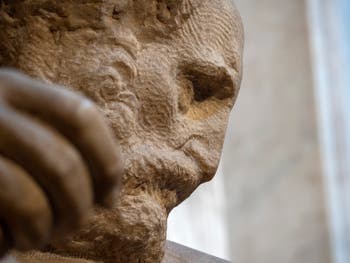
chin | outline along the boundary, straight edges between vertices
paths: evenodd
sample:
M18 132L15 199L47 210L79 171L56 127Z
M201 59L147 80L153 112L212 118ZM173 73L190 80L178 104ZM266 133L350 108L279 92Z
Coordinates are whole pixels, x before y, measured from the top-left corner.
M114 208L110 209L105 209L97 208L86 226L75 235L65 240L53 244L50 251L59 255L86 259L100 261L107 263L144 262L148 262L152 263L161 262L163 255L163 249L166 238L166 230L167 212L165 208L161 206L159 201L147 193L136 195L121 195Z

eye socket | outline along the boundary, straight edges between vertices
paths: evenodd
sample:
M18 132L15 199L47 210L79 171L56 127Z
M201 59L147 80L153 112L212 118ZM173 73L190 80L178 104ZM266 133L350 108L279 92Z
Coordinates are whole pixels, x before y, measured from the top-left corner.
M222 78L222 76L211 76L204 74L201 72L193 72L188 79L192 82L194 95L194 100L198 102L202 102L208 99L212 98L216 98L221 100L232 96L233 93L232 82L229 78Z
M180 88L178 103L179 111L183 114L192 119L201 119L209 117L222 109L232 105L233 99L235 95L235 83L233 78L229 73L226 68L213 65L196 66L192 65L187 65L186 67L180 68L180 73L178 76L178 84Z
M205 101L209 99L215 98L221 100L234 97L234 84L232 78L228 73L226 69L222 67L203 67L198 68L194 67L186 70L183 73L185 78L192 83L193 95L193 101L200 103Z

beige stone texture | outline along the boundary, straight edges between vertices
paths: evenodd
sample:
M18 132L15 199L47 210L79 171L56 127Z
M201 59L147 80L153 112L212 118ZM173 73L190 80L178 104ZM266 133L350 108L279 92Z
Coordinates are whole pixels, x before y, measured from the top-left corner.
M161 262L166 235L166 224L168 213L191 194L198 185L211 179L215 174L220 158L228 117L239 90L242 72L243 27L232 0L204 0L163 1L145 0L128 1L104 0L65 1L45 0L10 1L3 0L0 9L0 66L12 67L46 84L28 81L33 89L45 94L53 87L79 92L93 101L108 120L123 155L125 175L122 179L121 193L111 209L96 208L86 227L66 239L52 242L47 251L61 255L51 260L66 262L63 256L107 262ZM46 120L36 113L37 105L15 108L25 102L17 91L19 86L25 86L25 79L3 72L2 85L12 99L2 104L4 115L15 110L29 123L38 117L41 131L47 131ZM32 262L49 258L48 254L32 253L21 257ZM52 107L57 107L57 100L52 96L53 106L45 102L49 112ZM47 125L55 129L55 120ZM96 129L91 124L83 129ZM39 95L33 91L32 98ZM73 110L72 117L78 117ZM30 87L24 91L31 93ZM66 134L58 134L67 139ZM8 150L5 145L1 150Z

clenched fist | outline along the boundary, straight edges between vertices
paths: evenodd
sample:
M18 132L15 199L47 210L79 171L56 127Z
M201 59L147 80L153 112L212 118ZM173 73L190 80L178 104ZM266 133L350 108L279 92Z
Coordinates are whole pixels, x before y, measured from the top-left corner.
M82 96L61 87L40 83L18 73L8 70L0 70L0 248L3 253L10 249L26 250L40 247L48 243L51 238L59 237L77 228L89 213L95 200L101 204L106 204L115 190L122 172L120 155L118 146L104 119L92 102Z

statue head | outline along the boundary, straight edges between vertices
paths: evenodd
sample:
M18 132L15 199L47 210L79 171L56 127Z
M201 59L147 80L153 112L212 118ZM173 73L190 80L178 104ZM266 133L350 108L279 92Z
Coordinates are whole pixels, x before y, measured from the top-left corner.
M2 0L0 10L0 65L14 67L33 77L47 82L60 84L84 94L93 100L107 117L121 146L125 164L125 174L121 193L112 210L97 209L88 226L64 243L53 244L54 252L81 256L93 259L103 259L107 262L136 262L137 258L144 262L155 262L159 260L166 235L166 223L169 212L186 198L201 184L211 179L215 174L219 161L229 114L239 90L241 78L243 36L241 20L231 0L83 0L65 0L61 1L47 0L6 1Z

